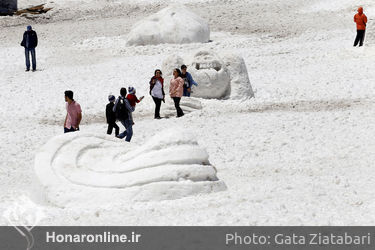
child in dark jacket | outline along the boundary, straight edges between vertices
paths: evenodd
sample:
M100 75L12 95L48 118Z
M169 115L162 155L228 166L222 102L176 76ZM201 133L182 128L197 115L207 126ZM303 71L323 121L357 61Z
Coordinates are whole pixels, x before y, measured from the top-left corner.
M137 98L136 93L136 89L133 87L129 87L128 90L128 94L126 98L127 98L131 106L134 107L136 106L136 103L138 103L143 100L144 96L140 97L140 99Z
M108 98L109 102L106 106L106 117L108 126L107 133L109 135L113 134L112 133L113 128L115 128L115 135L118 136L119 134L119 128L117 124L116 123L116 115L114 111L113 113L113 109L115 100L115 96L111 95L110 94Z

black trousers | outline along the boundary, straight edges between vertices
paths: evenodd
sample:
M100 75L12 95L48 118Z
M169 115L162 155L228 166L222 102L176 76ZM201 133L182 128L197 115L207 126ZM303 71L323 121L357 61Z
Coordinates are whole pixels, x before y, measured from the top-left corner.
M180 103L181 97L173 97L174 102L177 113L177 117L180 117L184 115L184 114L181 108L180 107Z
M112 134L113 128L115 128L115 134L116 136L119 135L119 127L114 121L113 123L109 123L108 125L107 134L110 135Z
M357 30L357 35L355 39L354 46L358 46L357 45L359 42L359 46L363 46L363 43L365 35L365 30Z
M79 131L79 127L76 129L75 130L72 126L69 128L64 127L64 133L75 132L75 131Z
M157 97L152 97L155 103L155 109L154 118L160 118L160 110L162 99L156 98Z

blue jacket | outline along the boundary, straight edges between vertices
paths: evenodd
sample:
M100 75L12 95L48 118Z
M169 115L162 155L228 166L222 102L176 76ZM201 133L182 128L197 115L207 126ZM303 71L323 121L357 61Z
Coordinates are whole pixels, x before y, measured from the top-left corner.
M22 39L21 46L22 46L28 49L32 49L38 46L38 40L36 32L33 30L29 30L31 31L25 31L23 37L23 41Z
M186 77L189 84L188 88L191 88L192 86L193 85L198 86L198 85L193 79L190 73L188 72L186 72Z
M191 92L188 92L188 89L192 87L192 85L198 86L198 85L193 79L190 73L188 72L187 71L185 76L188 83L188 87L187 85L186 87L184 83L183 93L183 97L184 96L190 97ZM184 76L180 76L183 78L184 78Z

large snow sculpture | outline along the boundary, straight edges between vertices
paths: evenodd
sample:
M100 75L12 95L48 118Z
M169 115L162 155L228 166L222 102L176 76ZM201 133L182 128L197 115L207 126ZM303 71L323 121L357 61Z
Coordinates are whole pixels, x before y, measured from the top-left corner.
M106 136L101 136L76 132L55 137L42 147L35 160L35 172L40 184L40 190L45 201L58 206L91 205L100 204L117 200L135 200L139 201L175 199L195 194L226 190L225 184L217 178L215 168L209 163L207 152L199 146L197 142L191 139L191 135L185 131L168 130L153 137L145 144L139 147L135 147L131 144Z
M222 98L239 99L250 98L254 96L254 94L248 75L246 65L242 57L234 54L220 52L220 54L213 51L200 50L196 53L182 56L178 55L169 55L163 62L162 69L166 76L166 82L169 83L172 73L174 68L179 68L183 64L187 65L189 71L192 75L194 79L199 85L198 87L193 86L191 96L203 98Z
M133 45L155 45L165 43L183 44L184 43L201 43L208 42L210 38L210 31L208 23L203 19L182 5L172 5L136 23L131 31L128 35L126 45L130 46Z

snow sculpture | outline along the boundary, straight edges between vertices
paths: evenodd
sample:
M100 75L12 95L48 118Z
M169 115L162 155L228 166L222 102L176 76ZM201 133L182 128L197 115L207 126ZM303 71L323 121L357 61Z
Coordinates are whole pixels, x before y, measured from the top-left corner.
M182 98L180 102L180 106L183 111L185 115L193 112L202 109L202 105L199 99L191 97L189 98ZM162 112L165 117L172 117L176 116L176 108L175 108L173 100L170 98L166 98L166 104L163 108Z
M165 43L181 44L188 43L201 43L208 42L210 38L210 31L208 23L203 19L182 5L172 5L136 23L130 33L129 33L126 45L130 46L133 45L155 45Z
M208 193L227 189L225 184L217 178L215 168L209 163L207 152L199 146L197 142L191 139L191 134L181 130L168 130L153 137L144 145L137 147L106 135L101 136L77 132L54 137L42 147L35 160L35 172L40 184L40 188L44 201L62 207L68 206L101 204L117 200L140 201L174 199L201 193Z
M183 64L187 65L189 71L192 75L194 79L199 85L198 87L193 86L191 96L203 98L222 98L239 99L250 98L254 96L254 94L248 75L246 65L242 57L229 53L221 53L219 54L212 51L201 50L193 54L181 56L179 55L169 55L163 62L162 69L166 78L165 78L167 85L169 82L174 68L179 68Z

